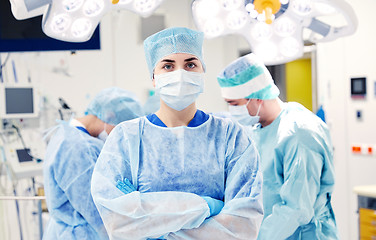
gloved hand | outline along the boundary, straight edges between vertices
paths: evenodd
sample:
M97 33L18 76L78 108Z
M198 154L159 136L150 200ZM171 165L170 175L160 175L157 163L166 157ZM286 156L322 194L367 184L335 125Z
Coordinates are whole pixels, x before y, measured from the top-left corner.
M224 205L224 202L220 200L215 199L210 197L202 197L207 203L209 207L210 211L210 215L209 217L216 215L221 211Z
M130 181L126 178L125 177L123 181L119 180L117 182L116 187L120 190L125 194L132 193L130 192L136 191L136 189Z

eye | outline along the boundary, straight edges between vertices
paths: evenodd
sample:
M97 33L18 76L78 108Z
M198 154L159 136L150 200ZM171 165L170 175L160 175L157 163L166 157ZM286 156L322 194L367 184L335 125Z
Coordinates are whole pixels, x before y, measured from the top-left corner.
M196 63L191 62L187 63L187 66L186 64L187 68L192 69L196 67L198 65L194 64Z
M163 69L168 71L172 69L173 67L173 65L171 64L167 64L163 65L162 69L163 67Z

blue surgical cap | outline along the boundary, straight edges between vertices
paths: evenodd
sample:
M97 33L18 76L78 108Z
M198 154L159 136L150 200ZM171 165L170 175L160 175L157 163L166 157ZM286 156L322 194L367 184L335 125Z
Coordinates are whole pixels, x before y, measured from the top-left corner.
M143 116L143 111L140 103L137 98L133 93L123 89L116 87L113 87L104 89L98 93L90 103L85 112L85 115L94 115L104 122L108 124L115 125L123 121L129 120Z
M146 59L151 77L153 76L153 71L158 62L164 57L176 53L184 53L191 54L197 57L200 61L205 69L205 65L203 61L202 54L202 48L204 36L202 32L195 31L187 28L179 27L170 28L163 30L148 37L144 42L144 48Z
M219 84L221 88L222 96L228 99L239 99L243 98L252 99L261 99L263 100L274 99L278 97L280 93L272 78L272 77L262 61L254 54L252 53L239 58L230 64L221 72L217 78Z

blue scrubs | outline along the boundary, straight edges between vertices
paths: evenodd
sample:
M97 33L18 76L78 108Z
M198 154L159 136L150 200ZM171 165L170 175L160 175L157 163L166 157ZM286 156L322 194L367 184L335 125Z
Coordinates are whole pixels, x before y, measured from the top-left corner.
M217 118L198 110L189 126L167 128L155 114L118 124L109 136L99 157L93 173L92 184L92 195L111 239L143 239L158 238L162 236L167 239L230 239L234 238L255 239L263 216L261 193L262 177L259 167L259 157L253 143L241 128L228 119ZM225 202L224 207L218 215L209 218L210 210L203 196L208 196ZM126 195L116 187L117 180L129 179L137 190Z
M307 240L330 240L339 239L334 215L331 205L331 197L334 185L333 149L329 132L326 125L314 114L297 103L287 103L284 110L280 114L271 124L265 127L255 129L252 134L260 154L261 164L264 178L263 187L263 193L265 216L259 234L258 240L279 240L283 239L296 240L300 239Z
M50 216L50 220L42 238L47 240L54 239L108 239L107 234L102 221L92 199L90 191L90 182L95 163L103 146L103 141L89 135L86 129L79 127L70 126L68 123L64 122L58 126L47 147L46 156L44 164L44 185L47 204Z

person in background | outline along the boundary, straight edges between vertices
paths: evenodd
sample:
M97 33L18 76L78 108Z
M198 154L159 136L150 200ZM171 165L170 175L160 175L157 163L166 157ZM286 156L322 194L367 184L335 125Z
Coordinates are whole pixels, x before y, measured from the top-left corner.
M328 129L325 123L319 118L301 105L293 102L285 103L278 98L279 90L275 85L269 72L260 59L255 54L249 54L238 59L227 66L218 76L218 82L221 88L222 95L229 104L229 110L235 119L240 123L250 128L254 126L251 133L260 155L263 177L263 192L264 216L258 239L263 240L299 239L310 240L323 239L327 240L338 239L335 217L331 205L331 197L334 185L333 149Z
M148 97L143 107L146 116L147 115L156 112L160 107L160 99L158 95L159 94L154 93Z
M151 78L160 98L160 106L159 110L144 117L122 123L115 127L105 144L94 169L92 181L92 195L109 235L110 239L203 239L207 240L232 239L256 239L263 215L261 191L262 177L259 167L259 157L253 143L239 126L228 119L217 118L197 109L195 103L196 99L203 90L205 68L202 56L203 33L185 28L168 28L149 37L143 42Z
M114 127L121 122L142 116L143 112L139 102L133 93L116 87L111 87L103 90L96 95L87 108L85 115L80 118L72 119L68 122L61 122L57 127L47 146L44 167L44 185L47 204L50 216L50 220L42 238L47 240L56 239L108 239L103 223L92 199L90 191L90 185L93 169L98 156L103 146L105 139Z

